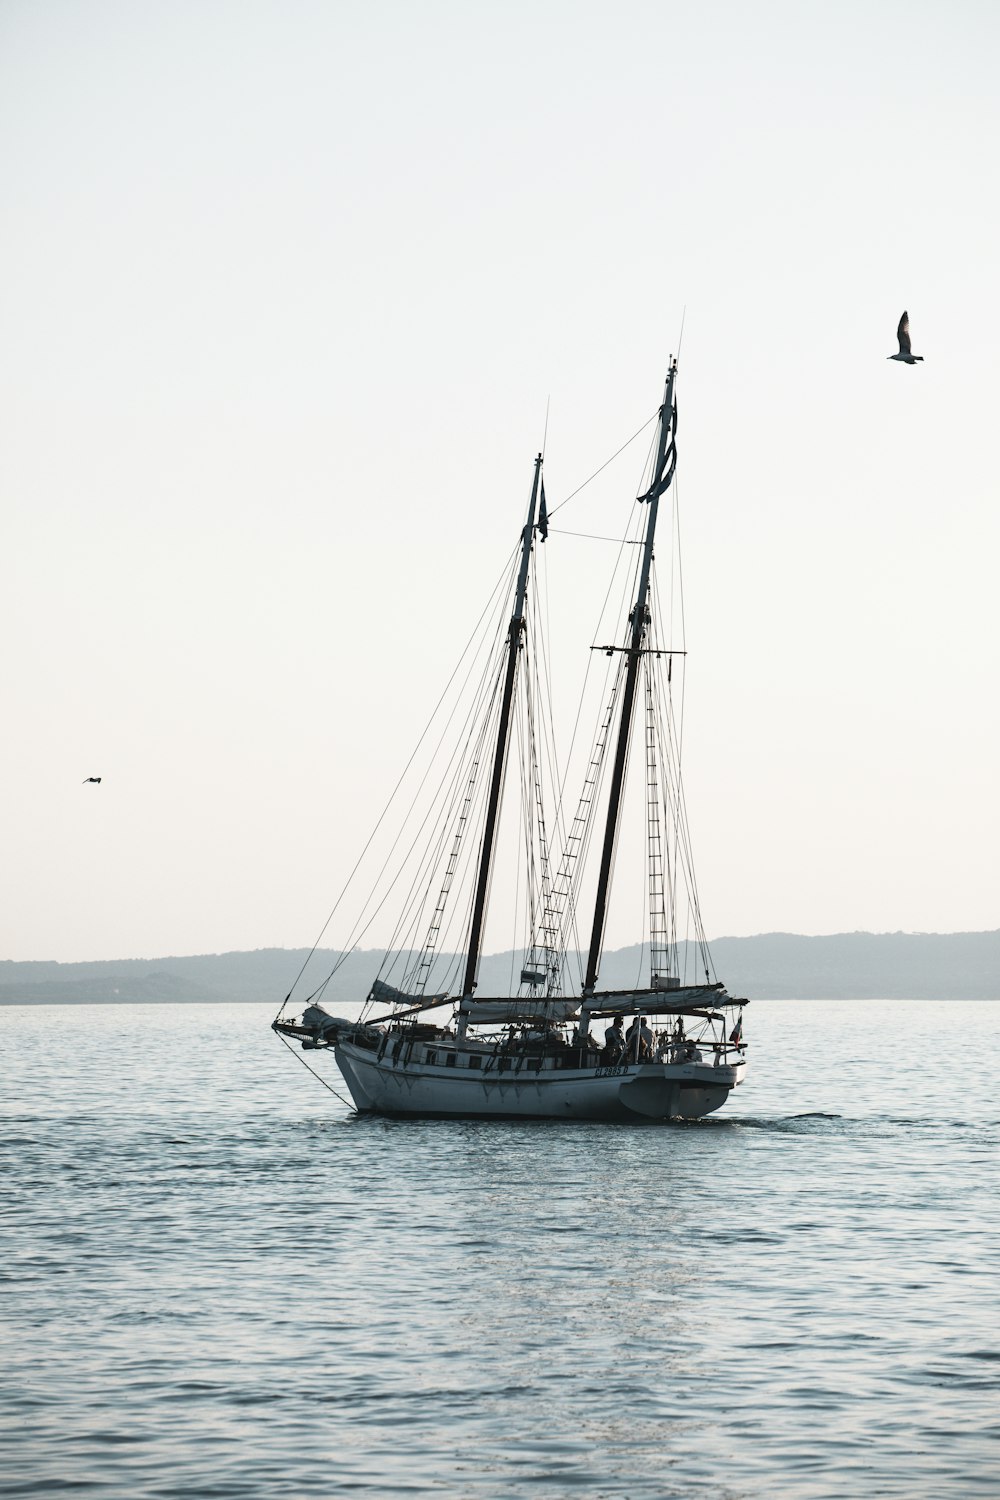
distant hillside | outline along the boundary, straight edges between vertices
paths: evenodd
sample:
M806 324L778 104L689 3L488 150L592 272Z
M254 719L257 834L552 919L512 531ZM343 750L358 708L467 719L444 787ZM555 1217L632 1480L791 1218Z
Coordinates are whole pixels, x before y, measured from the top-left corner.
M949 934L855 933L816 937L777 933L716 939L710 946L716 969L732 994L771 999L909 998L916 999L1000 999L1000 931ZM254 1001L279 1005L308 955L306 950L262 949L257 951L147 960L112 960L82 963L0 961L0 1004ZM364 997L382 954L361 951L347 958L325 992L328 1003ZM642 951L635 946L605 954L600 983L602 988L636 984L640 971ZM507 993L513 965L510 952L482 959L479 995ZM322 950L314 956L307 975L315 986L328 972L337 954ZM690 953L687 974L697 978L696 957Z

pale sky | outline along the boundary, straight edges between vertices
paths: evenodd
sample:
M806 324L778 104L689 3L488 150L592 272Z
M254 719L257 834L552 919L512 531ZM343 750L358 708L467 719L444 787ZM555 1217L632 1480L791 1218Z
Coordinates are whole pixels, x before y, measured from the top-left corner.
M0 15L0 331L2 554L0 958L74 960L311 944L518 533L550 400L545 485L555 506L654 412L684 318L678 389L688 660L685 778L707 933L970 930L1000 926L998 488L993 452L998 386L991 319L999 250L1000 9L989 3L505 3L216 0L2 0ZM561 513L565 526L619 536L641 477L642 442ZM581 574L565 605L583 671L604 558L599 545L551 536L548 565ZM904 306L921 366L888 363ZM612 912L610 946L638 938Z

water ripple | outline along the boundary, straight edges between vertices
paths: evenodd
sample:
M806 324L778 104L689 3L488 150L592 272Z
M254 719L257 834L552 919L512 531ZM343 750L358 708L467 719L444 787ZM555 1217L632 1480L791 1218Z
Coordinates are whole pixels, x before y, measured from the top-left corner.
M996 1109L989 1097L993 1058L980 1058L981 1089L960 1114L945 1076L891 1076L866 1009L871 1055L855 1056L859 1016L824 1008L823 1067L813 1072L803 1038L787 1040L788 1006L755 1005L759 1069L723 1114L690 1126L381 1121L353 1116L287 1063L259 1007L114 1007L0 1012L6 1044L0 1274L6 1355L0 1386L6 1455L0 1497L78 1494L102 1500L203 1497L419 1496L734 1500L776 1494L800 1500L993 1496L1000 1453L1000 1355L989 1320L997 1299ZM901 1034L920 1055L933 1056L937 1009L896 1005L885 1018L884 1046ZM954 1007L958 1030L992 1038L985 1007Z

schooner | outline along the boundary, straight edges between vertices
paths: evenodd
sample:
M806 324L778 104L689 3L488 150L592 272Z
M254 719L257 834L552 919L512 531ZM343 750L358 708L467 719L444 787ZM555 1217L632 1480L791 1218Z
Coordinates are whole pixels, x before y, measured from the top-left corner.
M272 1026L311 1053L332 1053L357 1109L381 1114L564 1119L696 1119L718 1109L745 1077L743 1007L712 974L694 884L671 692L674 651L661 632L653 586L657 517L674 478L677 459L676 361L671 360L657 425L649 481L636 499L644 509L630 609L615 643L593 648L609 658L609 681L574 818L550 817L540 768L539 692L530 662L529 589L536 550L549 531L541 456L536 457L528 511L511 580L509 620L479 700L481 722L464 727L458 752L443 757L443 791L427 857L415 856L418 874L404 903L409 936L388 950L354 1020L335 1017L322 1002L327 980L293 1009L294 986ZM636 987L600 987L605 931L621 836L630 766L645 775L647 971ZM493 892L504 800L519 760L526 927L520 978L508 994L479 994L484 937ZM676 901L681 876L686 876L696 938L678 940ZM573 951L582 962L578 983L568 984L573 933L579 933L586 895L590 942ZM464 941L450 958L441 946L448 913L460 912ZM589 852L598 860L589 890L583 876ZM562 827L559 856L552 849L553 832Z

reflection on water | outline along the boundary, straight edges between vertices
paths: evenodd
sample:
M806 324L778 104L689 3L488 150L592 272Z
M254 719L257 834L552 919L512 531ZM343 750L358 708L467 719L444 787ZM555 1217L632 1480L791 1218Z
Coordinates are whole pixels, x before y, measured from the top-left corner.
M999 1456L995 1161L1000 1121L993 1090L1000 1005L753 1005L750 1079L720 1114L687 1126L373 1120L350 1115L276 1044L261 1007L51 1007L0 1011L4 1047L2 1235L6 1358L0 1412L8 1433L0 1495L50 1495L71 1488L96 1497L387 1495L665 1497L993 1496ZM955 1077L941 1023L984 1041L970 1076Z

